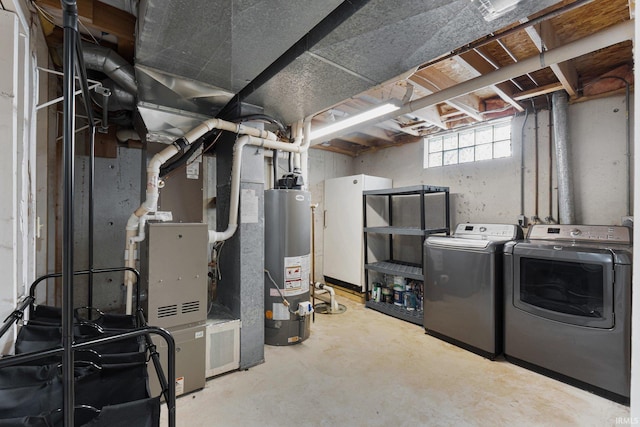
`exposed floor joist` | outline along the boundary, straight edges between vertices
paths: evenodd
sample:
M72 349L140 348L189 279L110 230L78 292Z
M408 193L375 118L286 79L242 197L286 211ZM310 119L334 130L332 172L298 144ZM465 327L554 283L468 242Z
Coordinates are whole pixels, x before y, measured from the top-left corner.
M562 45L557 35L550 22L546 21L540 24L540 31L532 26L526 28L526 32L534 43L539 52L553 49ZM560 63L550 65L550 67L569 95L574 98L577 95L578 75L576 70L568 60Z

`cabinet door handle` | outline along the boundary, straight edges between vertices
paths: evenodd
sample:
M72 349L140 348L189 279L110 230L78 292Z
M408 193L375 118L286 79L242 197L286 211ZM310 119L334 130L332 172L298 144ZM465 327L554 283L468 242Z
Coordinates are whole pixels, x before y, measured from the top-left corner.
M323 226L326 230L327 227L326 222L327 210L323 210Z

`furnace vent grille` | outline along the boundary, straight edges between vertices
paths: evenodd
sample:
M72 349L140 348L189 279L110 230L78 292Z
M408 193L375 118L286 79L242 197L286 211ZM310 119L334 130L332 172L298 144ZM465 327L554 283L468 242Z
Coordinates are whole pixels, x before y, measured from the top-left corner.
M194 312L196 312L200 310L200 302L198 301L194 301L192 302L183 303L182 306L182 314Z
M176 303L173 305L158 307L157 312L158 319L159 318L168 317L172 316L176 316L178 312Z

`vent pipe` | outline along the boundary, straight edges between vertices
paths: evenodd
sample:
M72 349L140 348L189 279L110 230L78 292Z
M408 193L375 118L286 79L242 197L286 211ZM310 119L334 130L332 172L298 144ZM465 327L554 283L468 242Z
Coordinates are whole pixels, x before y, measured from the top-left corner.
M564 91L559 91L554 93L552 97L555 147L557 163L558 196L559 218L559 224L575 224L575 210L573 190L573 181L570 163L569 140L568 121L568 94Z
M85 43L83 46L83 57L86 68L104 73L127 92L133 95L137 95L137 88L133 66L111 49L104 47Z

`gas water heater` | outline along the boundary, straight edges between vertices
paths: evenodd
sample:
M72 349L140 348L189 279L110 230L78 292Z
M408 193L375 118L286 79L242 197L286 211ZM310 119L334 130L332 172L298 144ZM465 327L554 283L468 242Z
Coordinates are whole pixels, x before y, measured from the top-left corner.
M310 207L311 197L309 192L297 189L271 189L265 191L264 203L265 235L265 343L269 345L289 345L301 342L310 336L310 315L313 310L310 300L310 218L311 214Z

